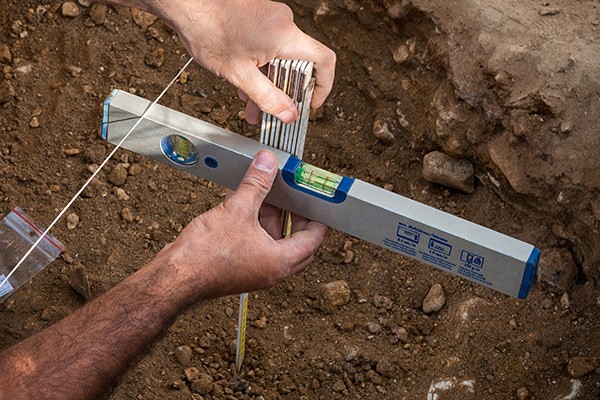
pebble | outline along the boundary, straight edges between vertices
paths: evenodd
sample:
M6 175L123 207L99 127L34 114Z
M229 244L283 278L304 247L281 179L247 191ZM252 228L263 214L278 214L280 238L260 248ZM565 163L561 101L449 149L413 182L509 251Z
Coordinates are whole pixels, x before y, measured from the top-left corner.
M574 378L579 378L594 372L598 365L598 360L592 357L579 356L573 358L568 362L567 367L567 371L570 376Z
M0 80L0 104L3 104L11 100L15 95L15 91L12 85L8 81L4 81Z
M84 267L78 264L69 271L69 284L71 288L81 295L88 301L91 297L91 287L87 273Z
M335 392L341 392L345 390L346 388L346 386L342 379L338 379L340 380L336 380L336 381L332 386L332 390Z
M38 128L40 125L38 117L33 117L28 125L32 128Z
M108 177L109 182L116 186L121 186L126 182L127 176L127 164L122 163L118 163L112 168L110 173Z
M409 47L405 44L401 44L392 52L394 61L399 64L403 63L405 61L409 58L410 54L410 52Z
M321 289L321 304L324 309L328 310L332 310L337 307L347 304L349 302L351 295L351 291L347 282L342 280L338 280L324 284Z
M146 55L145 60L146 65L147 65L154 68L160 68L163 64L165 60L165 52L164 48L159 48Z
M140 174L142 170L140 165L138 164L132 164L129 168L128 170L128 174L132 176L136 176Z
M366 325L368 331L373 334L377 334L381 333L382 329L382 327L380 324L373 322L368 322Z
M226 307L225 309L225 313L227 317L229 317L233 316L234 312L234 309L231 307Z
M69 315L71 311L67 308L62 306L49 306L44 309L41 314L40 318L44 321L48 321L55 322Z
M563 309L568 309L570 306L570 297L568 293L566 292L561 296L560 300L560 304Z
M263 329L265 328L267 324L267 320L266 316L263 315L262 317L254 321L254 325L256 328Z
M409 334L407 330L403 327L399 327L394 329L393 329L392 333L393 332L401 343L407 343L409 340Z
M540 15L543 16L552 16L557 15L560 13L560 9L555 7L546 7L541 9L540 10Z
M214 101L200 96L196 96L188 94L181 95L180 101L182 108L192 111L204 113L206 114L211 112L215 106Z
M95 3L91 5L91 7L89 13L91 20L97 25L102 25L105 21L106 16L107 12L107 7L105 4L99 3Z
M390 310L393 306L393 301L389 298L385 296L377 295L374 296L373 304L376 308L381 309L385 309Z
M525 400L529 398L529 393L528 389L524 387L521 387L517 389L516 395L518 400Z
M68 215L66 219L67 224L67 228L70 230L72 230L76 228L80 220L79 216L77 214L73 213L72 213Z
M398 371L398 367L387 359L383 359L378 361L375 368L377 373L383 376L388 378L392 378L396 376Z
M191 382L196 379L200 376L200 371L195 367L189 367L184 370L184 374L186 378L189 382Z
M546 250L542 253L538 267L537 277L540 284L546 290L559 294L563 292L567 292L575 286L578 273L578 270L571 254L567 249L561 248L551 248Z
M72 18L79 16L80 12L79 7L75 3L68 1L70 2L66 2L62 5L61 10L62 16Z
M12 58L11 52L9 46L6 44L2 43L1 45L0 43L0 63L4 64L8 64L11 62Z
M82 68L74 65L70 65L65 68L68 73L73 77L76 77L80 75L82 71Z
M423 176L425 180L462 191L466 193L472 193L474 190L474 169L472 163L466 160L453 158L444 153L437 151L426 154L423 160Z
M428 293L423 301L422 308L425 313L437 312L444 306L446 301L443 289L440 284L434 284L430 289Z
M80 154L80 149L76 148L69 148L64 150L64 154L68 156L74 156Z
M177 347L174 353L177 360L179 364L185 367L189 366L190 362L191 362L192 350L189 346L185 345L184 345Z
M343 263L347 264L351 263L354 259L354 252L350 250L347 250L345 253Z
M157 19L157 17L147 12L133 8L131 10L134 22L139 26L145 30Z
M92 1L93 0L78 0L78 2L81 6L85 7L89 7L91 5Z
M198 394L203 395L210 393L213 389L213 379L209 374L202 373L199 377L191 382L191 389Z
M281 380L277 386L277 388L280 394L288 394L295 390L297 388L293 381L288 377L286 376Z
M122 219L126 222L132 222L134 218L133 219L133 214L130 208L126 207L122 209L120 214Z
M384 120L376 119L373 125L373 135L378 139L387 144L392 144L395 140L395 135L391 132L387 122L383 121Z
M116 196L119 201L126 201L130 199L130 198L127 194L124 189L120 188L118 188L115 193Z

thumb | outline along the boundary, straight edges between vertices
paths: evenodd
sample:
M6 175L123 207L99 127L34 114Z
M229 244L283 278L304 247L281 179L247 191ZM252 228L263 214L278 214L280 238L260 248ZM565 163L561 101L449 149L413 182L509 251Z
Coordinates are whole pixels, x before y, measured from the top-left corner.
M237 77L231 81L238 89L242 91L263 111L276 117L285 123L291 123L297 118L298 112L293 100L277 87L253 64L247 64L238 71Z
M270 152L266 150L261 150L255 156L238 188L229 200L232 202L239 202L246 209L253 209L258 214L259 209L271 188L277 172L277 158Z

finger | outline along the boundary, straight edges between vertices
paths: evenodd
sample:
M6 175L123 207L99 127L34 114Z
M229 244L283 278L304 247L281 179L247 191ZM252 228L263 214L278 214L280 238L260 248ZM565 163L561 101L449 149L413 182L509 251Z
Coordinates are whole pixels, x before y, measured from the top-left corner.
M314 75L316 82L315 89L311 103L311 107L316 108L321 106L331 91L335 75L336 55L333 51L313 38L305 34L298 29L299 33L290 45L284 48L280 57L291 59L300 59L314 62Z
M252 63L242 63L228 78L238 89L242 91L257 105L259 109L275 116L282 121L286 123L292 123L297 117L298 112L292 99L279 89Z
M249 100L246 104L246 118L247 122L253 125L257 125L260 121L261 112L257 105L251 100Z
M249 99L248 95L247 95L240 89L238 89L238 96L242 102L247 103Z
M250 209L258 215L258 211L270 189L277 173L277 158L270 152L266 150L261 150L255 156L239 186L235 192L225 204L234 203L244 209Z
M263 204L259 211L259 219L260 223L263 228L273 239L278 240L282 238L281 215L281 209L268 204Z
M324 225L313 221L306 224L303 230L295 232L288 238L283 239L277 242L285 247L285 253L287 256L289 263L294 265L299 264L313 255L314 255L322 243L327 233L327 227Z

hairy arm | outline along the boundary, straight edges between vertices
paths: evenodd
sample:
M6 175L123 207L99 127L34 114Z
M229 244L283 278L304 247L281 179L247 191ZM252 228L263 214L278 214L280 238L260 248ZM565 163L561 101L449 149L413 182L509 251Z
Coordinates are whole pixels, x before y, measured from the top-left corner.
M276 160L272 154L262 150L255 158L237 191L222 204L194 219L182 232L176 241L168 245L147 265L106 293L56 324L16 345L0 354L0 399L94 399L111 387L127 367L173 320L176 315L199 300L271 287L309 264L326 233L326 227L295 216L291 238L280 238L280 212L262 204L277 172Z

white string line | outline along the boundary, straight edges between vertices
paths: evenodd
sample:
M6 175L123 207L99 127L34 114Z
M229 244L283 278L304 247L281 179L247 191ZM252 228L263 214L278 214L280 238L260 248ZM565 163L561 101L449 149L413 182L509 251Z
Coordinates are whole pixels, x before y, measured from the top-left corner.
M97 175L135 129L145 118L170 87L171 87L181 74L193 60L192 56L181 69L150 106L146 109L133 126L110 153L91 176L68 203L61 211L20 260L0 284L0 289L21 265L24 261L44 238L85 189Z

